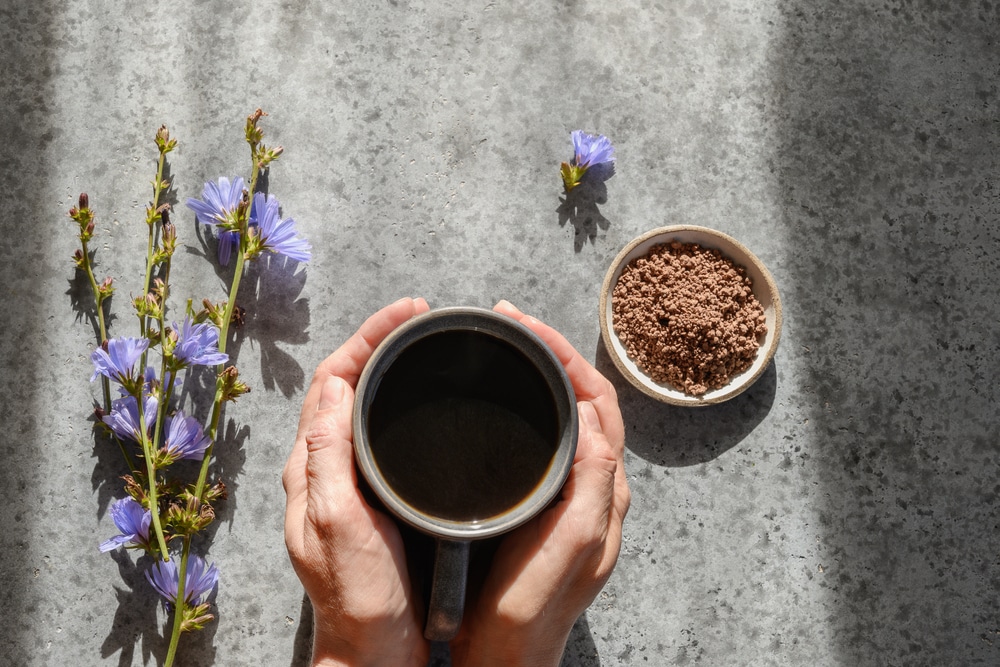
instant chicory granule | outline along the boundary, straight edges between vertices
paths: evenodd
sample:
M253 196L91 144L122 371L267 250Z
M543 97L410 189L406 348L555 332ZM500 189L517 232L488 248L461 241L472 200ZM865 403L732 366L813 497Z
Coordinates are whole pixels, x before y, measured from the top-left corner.
M614 329L631 359L656 382L670 385L692 396L699 396L726 385L732 377L746 370L752 365L767 329L763 308L752 292L752 282L745 269L715 250L692 243L672 242L653 246L647 255L634 259L624 268L612 294L612 320Z

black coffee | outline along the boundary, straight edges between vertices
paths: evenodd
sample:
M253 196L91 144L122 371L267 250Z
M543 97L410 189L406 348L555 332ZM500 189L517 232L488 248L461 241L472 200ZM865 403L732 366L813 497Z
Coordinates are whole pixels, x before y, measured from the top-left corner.
M537 487L550 466L559 439L555 402L543 377L518 350L488 333L471 331L449 331L433 334L410 345L401 353L379 382L368 418L369 439L374 460L385 480L403 500L423 513L450 520L469 521L486 519L511 509Z

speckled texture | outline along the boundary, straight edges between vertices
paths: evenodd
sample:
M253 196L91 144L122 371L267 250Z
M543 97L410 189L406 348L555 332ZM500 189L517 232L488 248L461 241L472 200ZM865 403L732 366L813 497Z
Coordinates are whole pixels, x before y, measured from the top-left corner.
M170 162L178 200L199 194L203 180L248 171L241 120L258 105L270 113L264 128L286 150L268 184L315 246L314 261L298 273L273 265L248 280L243 293L250 320L237 347L239 364L255 391L227 410L227 439L219 460L234 493L221 511L209 552L223 571L216 623L182 647L183 665L305 665L311 614L283 550L281 479L305 384L317 362L380 306L403 295L423 295L434 305L489 305L504 297L553 325L615 382L620 394L629 447L626 465L634 495L618 570L571 634L565 665L1000 665L996 377L1000 370L996 273L1000 266L1000 10L993 0L829 0L409 2L221 2L125 3L39 0L0 7L0 89L7 113L1 126L0 287L4 296L0 532L0 640L7 665L156 665L164 617L132 559L98 554L96 544L113 530L106 506L120 494L118 458L94 442L89 430L91 325L74 309L73 232L65 212L85 189L99 213L99 268L121 284L113 305L118 332L136 328L125 306L138 276L155 129L166 122L182 144ZM607 264L630 238L661 224L707 224L738 238L767 264L780 286L785 318L782 342L772 366L751 390L724 405L692 411L653 403L620 378L599 342L598 292ZM617 146L616 176L578 201L562 201L558 164L569 157L571 129L605 133ZM205 260L192 215L179 215L181 236L192 248L177 257L174 295L221 298L222 277Z

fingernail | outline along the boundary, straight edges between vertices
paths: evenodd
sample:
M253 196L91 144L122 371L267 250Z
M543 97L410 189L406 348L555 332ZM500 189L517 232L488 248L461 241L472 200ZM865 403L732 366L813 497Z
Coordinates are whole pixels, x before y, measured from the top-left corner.
M331 408L339 404L344 395L344 380L336 376L328 378L323 387L320 398L318 409L323 410Z
M498 307L502 307L513 311L518 313L522 313L518 308L508 301L502 298L497 304Z
M583 401L579 403L579 412L581 419L586 427L592 431L598 432L602 432L600 421L597 413L592 403L588 401Z

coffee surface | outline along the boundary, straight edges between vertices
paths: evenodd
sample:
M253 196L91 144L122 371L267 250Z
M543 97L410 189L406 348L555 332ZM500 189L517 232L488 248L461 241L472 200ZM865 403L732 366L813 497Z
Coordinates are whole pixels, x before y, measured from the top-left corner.
M547 471L553 455L553 447L526 421L514 412L494 403L477 399L445 398L418 405L390 423L379 436L375 456L382 474L400 497L420 511L445 519L460 521L482 520L507 511L532 492Z
M559 440L554 399L543 377L521 352L493 336L478 331L446 331L419 340L403 351L380 380L368 419L370 449L380 473L400 498L422 513L451 521L481 521L508 511L537 488L551 464Z

